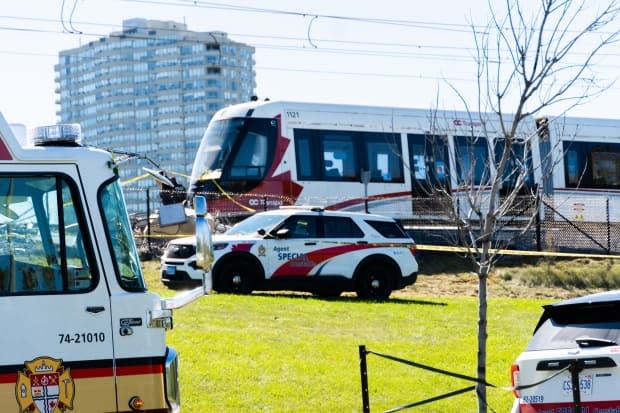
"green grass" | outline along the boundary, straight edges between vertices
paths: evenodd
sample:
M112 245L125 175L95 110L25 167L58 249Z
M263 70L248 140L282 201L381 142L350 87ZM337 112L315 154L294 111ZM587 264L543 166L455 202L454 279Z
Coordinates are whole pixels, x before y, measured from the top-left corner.
M330 300L318 299L307 295L255 293L249 296L213 294L175 312L173 329L168 336L168 343L180 352L183 410L187 412L362 412L358 345L366 345L367 349L467 375L474 376L476 363L477 304L476 298L422 298L397 296L385 302L365 302L352 297ZM487 380L498 386L509 386L509 366L526 345L543 305L547 300L507 299L490 299ZM369 354L368 361L371 412L378 412L466 387L472 383L417 369ZM472 391L449 399L411 410L427 412L476 412L476 397ZM511 393L502 389L488 389L488 405L497 412L509 411L513 398ZM145 262L148 287L167 296L173 294L162 286L158 279L158 262Z

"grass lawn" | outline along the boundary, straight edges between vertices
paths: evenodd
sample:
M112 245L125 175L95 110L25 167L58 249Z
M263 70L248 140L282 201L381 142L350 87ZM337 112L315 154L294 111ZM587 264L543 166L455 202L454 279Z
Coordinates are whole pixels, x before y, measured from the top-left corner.
M328 300L315 298L308 295L255 293L249 296L213 294L175 312L174 327L167 339L180 353L182 405L184 412L362 412L358 346L364 344L367 349L466 375L475 376L476 354L477 302L476 298L422 298L399 296L397 292L387 302L365 302L352 297ZM499 387L510 386L509 367L528 341L543 304L549 300L497 298L489 301L489 327L487 381ZM470 386L469 382L432 373L369 354L368 363L371 412L379 412ZM475 412L477 403L474 391L410 410L424 412ZM510 391L488 388L489 411L508 412L514 399ZM172 294L158 280L158 262L144 262L149 288L168 296Z

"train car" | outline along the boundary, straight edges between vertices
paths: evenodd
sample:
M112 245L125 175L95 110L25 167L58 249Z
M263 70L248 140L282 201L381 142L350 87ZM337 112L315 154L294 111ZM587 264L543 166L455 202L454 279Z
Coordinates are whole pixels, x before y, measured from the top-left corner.
M456 202L466 206L468 191L484 191L488 176L493 173L493 162L489 162L501 147L497 120L490 116L464 112L292 102L255 101L228 107L218 112L208 126L197 155L190 183L190 192L207 194L211 213L233 215L275 208L282 205L309 204L326 208L386 214L403 220L416 219L422 221L447 215L441 202ZM534 174L529 172L526 187L534 185ZM522 147L521 154L531 158L529 142L526 151ZM438 202L440 192L448 196ZM504 186L509 187L511 182L508 176Z
M556 214L556 220L566 219L577 222L620 222L620 121L609 119L581 118L560 118L549 122L546 138L540 141L541 155L540 164L546 172L542 174L545 187L545 195L552 197L552 203L548 209Z

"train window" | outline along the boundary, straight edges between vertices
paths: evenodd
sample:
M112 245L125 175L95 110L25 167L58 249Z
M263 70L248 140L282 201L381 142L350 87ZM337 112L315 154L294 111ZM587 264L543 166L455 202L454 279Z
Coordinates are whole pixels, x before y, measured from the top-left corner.
M265 175L268 158L268 137L254 132L248 132L239 149L232 163L230 171L230 178L243 177L251 179L257 179L261 178Z
M595 185L600 185L606 187L617 187L620 183L620 153L608 152L600 151L602 152L594 151L591 153L592 165L592 180Z
M534 184L532 161L531 152L523 141L513 141L510 154L506 165L502 179L502 187L501 192L505 192L513 190L519 176L525 174L524 190L531 188ZM501 160L505 145L505 139L495 139L494 155L496 166Z
M322 162L324 166L324 180L344 180L348 181L355 180L359 181L359 170L353 136L354 135L346 133L335 133L327 132L322 135Z
M413 192L415 196L427 196L433 193L434 188L450 191L449 178L450 177L447 137L436 135L408 134L407 136L409 148L409 154L410 158L409 163L413 180Z
M311 142L309 138L305 137L297 137L295 144L296 148L297 170L298 179L302 180L305 179L311 179L316 175L314 172L314 167L315 163L312 160Z
M564 161L565 183L567 187L596 188L601 188L620 189L620 144L593 142L564 142Z
M400 134L348 131L295 129L294 133L297 173L297 179L302 180L314 180L359 182L361 169L371 171L371 182L384 182L403 183L404 179Z
M400 135L396 134L378 133L364 133L364 139L366 154L366 163L365 167L371 172L371 182L404 182L402 159L402 154L400 142Z
M484 180L489 178L489 157L487 139L482 137L460 136L454 136L455 150L455 154L457 173L459 184L472 185L480 185Z

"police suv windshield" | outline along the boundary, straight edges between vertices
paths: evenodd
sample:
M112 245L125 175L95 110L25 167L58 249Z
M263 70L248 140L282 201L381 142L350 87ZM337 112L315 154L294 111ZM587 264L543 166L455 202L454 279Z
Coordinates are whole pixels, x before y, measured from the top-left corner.
M263 229L267 233L289 216L290 215L272 214L256 214L238 223L226 232L227 235L241 235L256 234L258 230Z

